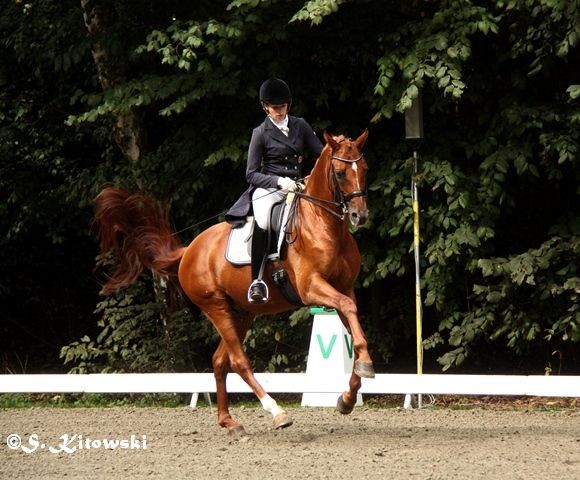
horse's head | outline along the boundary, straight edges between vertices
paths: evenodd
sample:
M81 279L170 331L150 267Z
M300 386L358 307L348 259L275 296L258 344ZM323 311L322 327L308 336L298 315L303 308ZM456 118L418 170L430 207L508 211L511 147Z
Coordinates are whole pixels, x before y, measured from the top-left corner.
M368 169L366 161L362 153L362 149L368 136L368 130L366 130L355 140L350 139L343 136L333 137L324 131L324 137L331 150L330 155L330 168L335 191L335 196L341 203L347 207L349 220L352 226L357 227L365 224L368 218L366 174Z

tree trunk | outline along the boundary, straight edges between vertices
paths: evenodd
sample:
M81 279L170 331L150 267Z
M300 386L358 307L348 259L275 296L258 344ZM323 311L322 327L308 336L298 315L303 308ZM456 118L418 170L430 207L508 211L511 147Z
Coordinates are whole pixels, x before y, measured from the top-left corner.
M110 51L103 45L102 40L106 35L114 17L113 7L103 4L96 0L81 0L81 4L85 23L92 41L92 52L101 85L104 90L114 87L123 83L126 77L124 64L113 57ZM125 113L119 113L113 133L115 141L125 156L132 161L138 161L147 149L148 139L142 113L139 109L134 107Z

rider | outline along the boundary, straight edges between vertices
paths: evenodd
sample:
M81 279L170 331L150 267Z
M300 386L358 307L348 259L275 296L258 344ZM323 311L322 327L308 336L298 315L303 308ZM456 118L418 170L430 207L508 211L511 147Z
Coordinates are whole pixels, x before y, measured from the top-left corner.
M302 177L302 164L305 149L318 156L324 147L309 124L302 118L288 115L292 101L290 89L284 81L278 78L271 78L262 83L259 92L260 103L267 117L264 122L253 130L248 152L246 178L250 186L226 214L226 220L235 226L242 226L252 207L255 221L252 239L252 282L248 291L248 299L250 303L265 303L268 299L268 292L266 284L262 279L263 265L266 259L268 216L271 205L284 198L288 193L297 189L296 181Z

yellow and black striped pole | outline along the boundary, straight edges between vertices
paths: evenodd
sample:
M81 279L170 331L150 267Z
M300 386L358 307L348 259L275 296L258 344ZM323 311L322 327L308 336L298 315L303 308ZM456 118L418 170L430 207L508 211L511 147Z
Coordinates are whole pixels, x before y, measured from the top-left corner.
M412 199L413 217L413 245L415 268L415 294L416 316L416 344L417 366L417 374L421 375L423 372L423 355L422 332L422 307L420 277L420 235L419 212L419 201L416 181L416 177L418 173L418 156L417 149L415 146L413 153ZM421 408L422 399L420 393L418 396L418 407Z
M423 354L422 331L422 309L420 275L420 235L419 212L419 202L418 191L416 181L418 173L418 145L423 136L422 101L420 91L418 96L414 99L410 108L405 111L405 119L406 139L413 141L413 172L411 182L412 208L413 210L413 246L415 266L415 294L416 316L416 343L417 365L417 375L423 374ZM408 408L411 404L411 396L407 395L405 399L405 407ZM417 406L421 409L422 399L422 395L418 393Z

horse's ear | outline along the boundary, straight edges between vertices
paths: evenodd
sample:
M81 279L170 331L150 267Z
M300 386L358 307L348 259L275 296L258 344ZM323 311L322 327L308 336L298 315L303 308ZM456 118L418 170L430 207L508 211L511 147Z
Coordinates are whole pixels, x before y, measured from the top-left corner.
M356 144L359 150L361 150L363 147L367 139L368 135L368 129L365 129L363 133L355 140L355 144Z
M324 131L323 135L326 142L331 146L332 150L336 150L339 148L339 144L338 143L333 137L333 136Z

